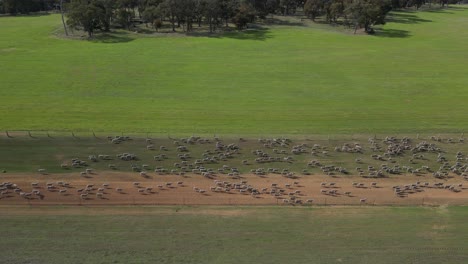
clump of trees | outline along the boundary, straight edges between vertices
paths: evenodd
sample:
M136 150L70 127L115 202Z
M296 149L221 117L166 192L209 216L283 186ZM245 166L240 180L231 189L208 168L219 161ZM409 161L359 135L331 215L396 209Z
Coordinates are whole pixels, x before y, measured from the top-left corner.
M411 8L414 7L418 9L425 4L438 4L443 7L449 4L455 3L459 0L305 0L303 11L306 16L315 21L318 17L322 17L328 23L336 23L339 21L346 25L352 25L355 27L355 31L359 28L363 28L366 33L373 33L373 26L375 25L384 24L386 15L393 9Z
M227 27L229 23L235 24L238 29L244 29L249 22L253 22L257 16L265 16L277 9L276 5L280 3L280 0L70 0L66 7L67 24L74 28L83 28L91 37L96 30L108 31L112 25L130 29L134 23L144 23L153 27L157 30L162 26L163 22L169 23L173 31L181 27L185 32L189 32L193 30L194 24L199 27L204 23L209 25L210 33L223 26Z
M437 4L443 7L460 0L0 0L0 13L19 14L26 14L32 12L52 10L52 9L64 11L66 18L66 24L72 28L79 28L85 30L90 37L97 31L108 31L113 27L130 29L137 23L144 23L158 31L165 23L174 31L179 28L186 32L194 31L194 27L200 27L205 23L211 32L223 27L234 24L237 29L242 30L257 18L264 19L270 14L289 15L296 14L298 10L303 11L306 16L313 20L320 19L329 23L342 23L357 28L363 28L365 32L372 33L374 25L385 23L385 18L388 12L393 9L410 8L414 7L418 9L425 4Z
M0 13L7 14L15 15L20 14L26 14L43 11L47 11L55 9L59 0L0 0Z

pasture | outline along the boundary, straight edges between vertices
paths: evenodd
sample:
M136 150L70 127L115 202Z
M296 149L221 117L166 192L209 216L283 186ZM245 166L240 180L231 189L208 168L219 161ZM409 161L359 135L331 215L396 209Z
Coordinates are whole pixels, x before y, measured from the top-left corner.
M468 257L467 225L468 207L353 207L340 208L332 207L294 208L260 207L120 207L0 207L0 232L2 233L0 263L46 263L50 264L93 263L283 263L433 263L463 263Z
M272 25L259 24L245 32L185 37L162 34L155 36L119 32L91 41L70 40L59 37L61 25L59 15L0 18L0 73L1 87L0 121L2 129L11 130L123 131L190 134L295 135L338 133L412 133L425 131L459 133L467 128L466 84L468 80L466 69L468 9L462 5L441 10L418 12L393 12L390 21L374 36L354 35L300 20Z

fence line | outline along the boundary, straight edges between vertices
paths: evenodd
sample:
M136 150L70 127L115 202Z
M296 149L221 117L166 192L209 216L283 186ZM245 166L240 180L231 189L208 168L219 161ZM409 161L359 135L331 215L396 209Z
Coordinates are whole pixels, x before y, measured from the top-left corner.
M257 138L285 137L297 140L321 140L325 141L342 140L367 140L370 138L382 139L388 136L407 137L420 140L428 140L432 137L451 138L456 141L464 138L464 132L442 133L434 133L430 134L426 133L400 133L380 134L369 132L359 134L355 133L345 134L337 133L333 134L329 133L323 134L262 134L244 134L234 133L230 134L204 133L198 133L188 134L173 132L154 132L150 131L146 132L117 132L97 131L89 130L85 131L75 130L4 130L4 133L0 133L0 137L15 138L15 137L44 138L64 137L81 138L79 137L89 138L93 137L98 138L110 136L129 136L139 138L171 138L197 136L211 138L217 137L230 138L244 138L248 139Z

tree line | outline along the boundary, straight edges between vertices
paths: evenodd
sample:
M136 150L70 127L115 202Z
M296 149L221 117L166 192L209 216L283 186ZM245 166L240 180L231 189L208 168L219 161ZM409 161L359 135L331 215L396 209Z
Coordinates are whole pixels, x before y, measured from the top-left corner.
M319 19L328 23L339 23L349 26L354 26L355 30L362 28L368 33L373 33L373 25L384 24L386 15L393 9L412 8L418 9L425 4L443 6L459 2L459 0L0 0L0 12L13 14L24 13L55 9L64 11L66 18L66 24L73 29L82 29L92 36L97 31L109 31L113 27L130 29L137 23L144 23L158 31L165 24L170 26L173 32L180 27L185 33L194 30L194 25L198 27L204 25L208 26L210 33L221 27L228 27L230 23L235 25L237 29L242 30L250 23L258 19L265 19L269 14L293 15L300 11L307 17L313 20Z
M37 12L46 11L50 11L56 9L58 4L59 0L0 0L0 14L9 14L13 15L20 14L27 14Z

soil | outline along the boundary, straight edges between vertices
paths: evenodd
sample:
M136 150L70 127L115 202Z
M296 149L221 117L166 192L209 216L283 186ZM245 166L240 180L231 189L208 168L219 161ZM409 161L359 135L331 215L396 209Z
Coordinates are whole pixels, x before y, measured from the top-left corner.
M460 180L453 179L445 181L437 180L431 177L406 175L394 176L390 178L370 179L355 177L305 176L294 180L278 175L269 175L261 177L254 175L247 175L239 179L233 179L223 175L211 179L198 175L179 176L175 175L149 175L146 179L135 173L107 172L102 172L91 175L87 178L65 174L38 175L18 174L2 174L0 182L10 182L15 184L25 192L29 192L33 190L31 183L38 183L38 187L33 189L39 190L43 196L32 195L27 199L22 197L12 189L8 189L8 194L0 195L0 206L5 205L278 205L291 205L283 200L290 200L289 193L299 190L300 194L294 195L305 204L318 205L468 205L468 190L464 187L458 187ZM210 187L215 187L214 181L226 181L232 183L243 181L260 191L264 188L271 190L272 183L276 183L278 187L285 190L285 195L276 197L268 193L263 193L259 195L243 194L236 190L232 190L228 193L211 191ZM429 187L420 187L418 191L399 197L393 192L393 186L397 185L401 186L416 183L429 183ZM455 185L459 192L455 192L448 189L432 187L435 182L442 182L446 185ZM84 188L89 184L93 184L93 190L89 191L87 199L82 199L78 190ZM96 196L104 182L110 185L104 189L102 198ZM337 190L337 195L322 194L320 190ZM364 183L364 188L353 187L352 182ZM56 188L52 191L47 191L47 183L52 183ZM68 187L58 186L59 181L70 183ZM152 191L139 192L138 189L152 187ZM205 190L205 193L195 192L194 187ZM124 192L118 193L115 188L122 188ZM371 186L371 182L377 182L376 188ZM334 187L329 187L330 182L336 183ZM307 203L307 199L314 199L311 203ZM132 183L139 182L138 188ZM327 183L326 187L321 186L321 183ZM166 186L169 181L172 186ZM289 189L284 186L290 184ZM65 189L65 193L58 192ZM350 195L344 194L351 191ZM365 202L360 201L365 198Z

